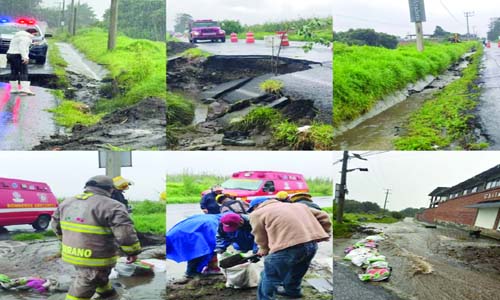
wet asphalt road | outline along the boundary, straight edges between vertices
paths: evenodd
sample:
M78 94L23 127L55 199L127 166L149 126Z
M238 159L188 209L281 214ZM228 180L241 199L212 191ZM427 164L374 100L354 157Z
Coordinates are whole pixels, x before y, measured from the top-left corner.
M228 41L225 43L212 43L203 41L196 44L201 49L216 55L273 55L273 48L266 46L265 42L261 40L256 40L254 44L248 44L243 40L241 40L237 43L232 43ZM283 47L279 56L289 58L307 60L321 63L326 62L332 62L333 54L331 48L319 45L314 45L313 49L306 53L302 47L307 43L301 42L295 42L291 41L289 47ZM278 52L276 48L274 52Z
M101 81L108 71L99 65L85 58L83 54L81 53L70 44L66 43L56 43L56 44L60 51L62 57L68 64L66 71L82 75L95 80Z
M30 150L36 145L38 145L41 139L46 138L55 133L57 129L52 119L52 114L46 110L54 107L58 104L56 98L46 89L38 87L31 87L37 96L21 96L10 93L10 84L0 83L0 150Z
M500 48L494 45L493 44L491 49L485 48L485 53L483 61L484 70L483 71L481 80L484 82L482 86L482 94L480 99L479 112L480 119L486 134L489 136L491 146L490 150L500 150L500 118L498 118L500 111Z

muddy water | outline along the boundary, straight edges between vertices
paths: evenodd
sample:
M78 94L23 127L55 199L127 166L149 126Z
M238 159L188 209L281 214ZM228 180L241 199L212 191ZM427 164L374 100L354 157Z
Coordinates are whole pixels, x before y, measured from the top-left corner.
M500 112L500 48L492 48L490 49L485 49L485 54L483 60L483 70L481 80L483 82L479 108L479 114L483 127L487 134L491 143L491 150L500 150L500 119L497 117Z
M167 206L167 232L177 223L190 216L201 213L201 211L198 204L172 204ZM186 263L177 263L171 260L167 260L167 281L171 281L182 277L186 268ZM318 252L315 259L319 261L323 265L331 265L324 259L331 261L331 256L332 250L331 243L320 243ZM332 197L315 197L313 201L321 207L332 207Z
M469 238L467 233L459 230L439 227L435 229L429 229L415 223L408 218L401 222L389 225L383 224L369 224L384 230L388 238L380 244L379 251L386 256L393 269L393 274L389 282L381 283L383 287L388 289L404 299L453 299L461 300L472 299L494 299L500 290L498 284L500 277L500 271L492 269L489 265L481 265L482 258L478 259L479 263L469 264L466 259L457 259L455 254L469 248L484 249L500 246L499 242L483 239L475 239ZM337 256L341 255L342 248L358 240L360 236L350 240L343 240L334 246L334 251ZM432 270L432 274L421 274L426 270Z
M410 116L422 106L424 102L432 98L438 90L436 89L427 89L420 93L414 94L410 96L404 101L397 104L385 111L363 122L354 128L343 133L335 138L336 142L334 148L335 150L350 149L366 150L371 149L390 150L394 149L393 141L398 137L402 129L406 124Z

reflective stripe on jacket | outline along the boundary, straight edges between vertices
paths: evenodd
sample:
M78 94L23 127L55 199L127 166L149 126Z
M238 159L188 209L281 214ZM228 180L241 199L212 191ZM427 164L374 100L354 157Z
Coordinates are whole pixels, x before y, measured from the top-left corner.
M54 232L62 238L62 260L70 264L86 267L110 267L116 264L118 248L117 243L121 250L128 255L135 255L141 252L141 246L131 220L127 211L121 203L109 198L109 193L99 188L89 187L84 194L63 201L54 214L52 225Z

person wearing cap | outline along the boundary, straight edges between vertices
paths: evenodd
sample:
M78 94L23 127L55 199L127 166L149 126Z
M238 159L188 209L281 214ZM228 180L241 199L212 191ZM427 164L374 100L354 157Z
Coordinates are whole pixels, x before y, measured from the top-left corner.
M216 196L216 201L219 206L220 204L220 213L225 214L223 213L231 212L239 214L246 214L247 211L249 206L246 202L236 199L235 199L229 195L225 194L220 194Z
M11 71L10 77L11 93L15 94L21 93L32 96L36 95L31 91L30 86L31 84L28 77L29 51L34 36L30 33L29 30L20 30L14 35L10 43L9 48L7 51L7 61L9 62ZM21 89L18 88L20 84Z
M281 191L276 194L276 198L278 201L285 202L289 202L289 196L288 192L284 191Z
M91 178L86 182L83 194L64 200L56 210L52 217L52 228L62 242L61 255L63 261L75 266L77 273L76 277L73 281L66 297L67 300L80 300L91 299L96 292L102 298L112 297L117 294L108 279L109 275L117 260L118 247L127 257L127 263L132 263L137 260L137 256L141 251L141 246L132 221L124 206L118 202L110 198L114 186L112 178L105 176L96 176Z
M259 248L258 254L266 257L258 288L257 300L273 300L277 294L293 298L302 298L301 287L301 282L309 267L311 262L317 251L317 242L330 240L331 222L327 213L309 208L303 204L284 203L274 199L256 198L250 202L250 223L252 227L252 233ZM283 290L278 290L278 285L283 285Z
M124 193L133 184L131 180L126 179L121 176L118 176L113 178L114 189L113 190L111 196L111 198L116 200L121 203L126 207L129 212L130 210L127 198L125 198Z
M201 210L206 214L219 214L220 212L220 206L217 204L216 199L217 195L219 195L223 193L223 188L219 186L214 186L211 191L211 192L206 194L201 198L200 203Z
M251 232L252 230L248 216L235 213L226 213L221 217L216 238L216 245L215 252L220 254L225 252L228 247L232 244L234 245L235 249L244 253L251 250L257 253L258 248L254 241L254 237Z
M314 209L321 210L321 207L317 204L312 201L312 197L310 194L306 193L299 193L292 195L289 199L289 201L292 203L300 203L304 204L310 208Z

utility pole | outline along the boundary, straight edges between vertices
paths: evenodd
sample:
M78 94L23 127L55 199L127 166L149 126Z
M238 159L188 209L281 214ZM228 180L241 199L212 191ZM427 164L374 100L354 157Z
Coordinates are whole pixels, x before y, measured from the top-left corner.
M71 5L69 10L68 19L68 31L71 35L73 31L72 28L73 13L74 9L74 0L71 0Z
M80 0L79 0L77 5L74 6L73 18L72 23L73 21L72 30L72 35L74 36L76 35L76 31L77 15L78 7L80 4Z
M416 34L416 38L417 50L421 52L424 51L424 44L423 27L422 23L426 21L426 16L424 0L409 0L411 22L415 22Z
M469 18L474 16L475 14L475 12L465 12L464 15L466 17L467 25L467 39L470 39L470 31Z
M113 50L116 46L117 29L118 15L118 0L111 0L110 16L110 20L108 40L108 49L109 51Z
M343 217L344 209L345 197L347 193L347 173L358 170L364 172L368 172L368 169L364 168L348 169L348 162L350 158L355 158L362 160L368 160L355 153L352 157L350 157L348 151L344 151L343 154L342 164L341 177L341 182L339 186L337 206L337 214L336 219L337 223L343 223Z
M391 191L391 189L386 189L386 193L385 198L383 210L383 216L385 216L386 210L386 208L388 197Z
M61 17L61 21L60 25L62 29L64 29L65 23L65 0L63 0L62 4Z

